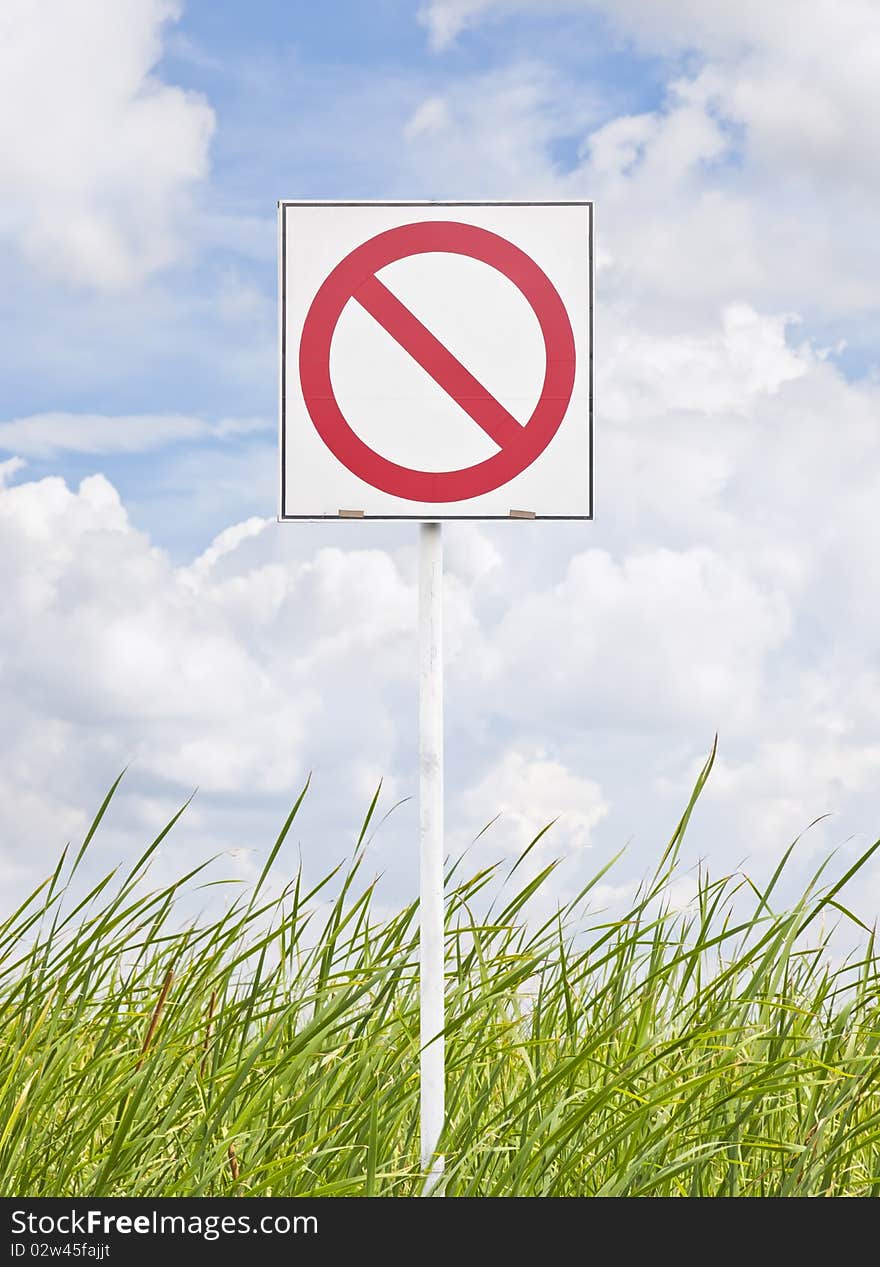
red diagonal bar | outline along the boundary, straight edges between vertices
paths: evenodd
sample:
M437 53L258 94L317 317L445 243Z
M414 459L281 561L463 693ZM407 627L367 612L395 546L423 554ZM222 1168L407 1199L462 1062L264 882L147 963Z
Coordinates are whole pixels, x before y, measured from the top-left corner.
M509 412L495 398L381 281L373 274L356 289L353 296L364 308L486 433L502 450L522 440L523 428Z

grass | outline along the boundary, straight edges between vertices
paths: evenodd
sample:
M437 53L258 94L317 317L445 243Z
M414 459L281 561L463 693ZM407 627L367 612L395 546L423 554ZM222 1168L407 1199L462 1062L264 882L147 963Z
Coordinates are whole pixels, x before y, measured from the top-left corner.
M844 889L877 845L834 881L822 870L798 902L778 911L774 896L788 855L762 891L742 877L700 878L696 901L676 912L668 898L682 838L712 758L658 867L621 918L591 914L589 888L544 925L525 921L523 909L549 876L546 870L527 883L492 870L461 880L453 867L448 886L448 1123L443 1145L448 1195L876 1195L880 1188L880 1015L875 937L843 906ZM109 795L77 857L64 857L55 872L0 928L0 1174L5 1195L416 1195L423 1185L418 1168L417 911L413 905L380 919L355 864L307 891L299 874L280 897L268 894L296 804L255 887L213 920L181 927L180 900L203 880L197 870L161 891L148 892L144 880L150 857L175 820L127 873L107 875L77 902L70 884L107 807ZM856 929L861 949L843 964L832 960L822 926L830 915Z

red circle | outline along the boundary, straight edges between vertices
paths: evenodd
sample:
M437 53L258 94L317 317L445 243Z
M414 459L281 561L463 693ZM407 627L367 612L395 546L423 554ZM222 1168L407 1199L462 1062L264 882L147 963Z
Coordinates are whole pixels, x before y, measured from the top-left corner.
M299 366L303 396L314 426L328 448L349 471L379 490L404 499L428 503L460 501L488 493L520 474L545 450L559 428L570 402L575 376L575 342L567 312L555 287L537 263L517 246L489 230L461 222L427 221L400 226L381 233L356 248L335 267L318 290L307 314L300 343ZM496 268L519 288L538 318L545 345L546 367L541 395L520 437L491 457L471 466L454 471L432 472L403 467L379 455L355 434L340 410L329 375L331 342L343 309L360 285L382 268L409 255L443 252L467 256Z

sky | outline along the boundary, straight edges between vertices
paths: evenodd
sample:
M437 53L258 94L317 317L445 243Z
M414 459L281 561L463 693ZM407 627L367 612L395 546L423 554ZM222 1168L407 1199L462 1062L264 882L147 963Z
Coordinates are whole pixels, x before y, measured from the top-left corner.
M835 848L846 862L880 834L880 556L871 532L880 500L880 265L874 213L880 188L880 29L874 0L743 0L736 6L685 0L214 0L6 0L0 13L0 759L0 876L9 892L43 878L67 840L79 840L114 777L128 771L95 845L100 865L133 856L196 787L198 793L163 851L171 871L214 853L229 875L253 876L308 774L313 778L285 864L323 871L351 851L372 792L383 779L380 811L392 810L368 848L389 903L414 897L417 885L416 527L411 524L277 524L277 199L593 199L597 218L594 522L461 524L446 527L447 848L482 862L513 857L553 818L534 858L563 858L552 892L561 901L625 846L601 898L614 905L658 859L717 731L719 755L684 851L684 890L697 867L767 876L794 838L793 884ZM871 871L856 897L869 917L880 899L880 870Z

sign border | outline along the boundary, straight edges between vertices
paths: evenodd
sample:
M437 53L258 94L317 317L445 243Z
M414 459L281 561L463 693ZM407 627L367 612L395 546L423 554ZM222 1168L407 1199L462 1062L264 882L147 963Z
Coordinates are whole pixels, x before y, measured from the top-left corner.
M592 200L359 200L342 200L278 199L279 271L278 299L280 370L279 393L279 442L280 466L278 522L341 522L340 514L290 514L286 509L287 440L286 435L286 280L287 208L366 207L418 208L487 207L586 207L588 212L587 253L589 312L588 417L588 479L589 513L584 515L558 515L534 514L535 521L585 522L594 520L593 437L594 368L594 204ZM443 514L443 503L437 503L437 512L412 514L362 514L357 521L386 522L408 521L413 522L507 522L519 517L508 514Z

